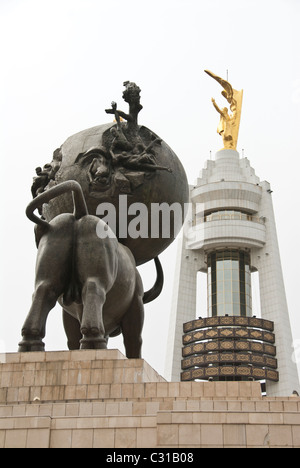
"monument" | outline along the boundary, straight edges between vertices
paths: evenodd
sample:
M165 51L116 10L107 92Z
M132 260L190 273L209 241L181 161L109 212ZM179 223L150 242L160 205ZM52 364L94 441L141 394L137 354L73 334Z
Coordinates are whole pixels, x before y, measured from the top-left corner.
M196 182L190 189L191 206L178 256L168 344L167 375L171 380L210 380L223 381L252 380L265 381L268 396L288 396L300 389L296 364L292 360L292 336L286 299L272 201L270 184L259 179L247 158L241 158L236 149L240 122L243 91L236 91L229 82L206 70L208 75L214 79L224 88L222 94L230 105L231 114L226 107L221 109L212 98L213 106L220 115L218 130L223 142L223 148L216 153L215 160L209 160ZM252 315L251 276L253 272L259 272L261 319ZM207 312L196 308L197 288L197 275L203 273L207 276Z
M43 351L47 316L58 301L62 306L69 349L106 349L109 336L123 335L127 358L140 358L144 312L144 304L153 300L160 294L163 283L163 274L158 256L174 240L184 221L184 209L180 219L169 220L169 235L165 235L164 226L159 224L159 217L154 217L152 211L154 205L157 214L161 205L171 206L175 203L181 208L188 200L188 186L184 169L176 155L166 143L149 129L138 124L138 115L142 108L140 101L140 88L134 83L126 81L123 98L129 105L129 113L118 110L115 101L105 112L114 116L114 122L83 131L69 138L61 147L54 151L52 162L37 169L31 191L34 198L26 210L28 218L36 224L36 243L38 247L35 290L31 309L22 329L22 340L19 345L19 352ZM144 293L141 278L135 266L155 259L157 278L154 288ZM40 217L33 213L38 209Z
M52 162L37 169L32 189L33 198L25 213L35 225L36 242L38 247L35 290L32 305L23 328L19 352L3 355L0 364L0 448L106 448L100 454L100 462L200 462L201 453L192 448L259 448L300 447L300 398L295 395L284 397L266 397L262 395L260 381L247 380L251 369L251 378L260 369L278 385L273 330L275 326L279 379L280 384L286 377L286 393L296 385L294 369L289 369L284 347L290 335L284 299L281 271L278 266L278 250L267 183L260 183L246 160L241 160L233 147L236 143L240 105L234 90L223 82L233 117L228 124L226 111L222 110L220 131L226 148L220 151L191 191L193 216L182 251L177 276L178 284L172 325L177 324L180 334L175 334L168 352L174 351L174 382L168 382L140 357L144 304L156 298L163 287L163 273L158 256L174 239L184 220L183 204L188 200L188 187L184 170L178 158L162 139L145 127L138 125L137 118L142 106L139 98L140 90L134 83L125 82L124 100L129 103L129 114L121 112L114 101L106 113L114 115L114 122L83 131L70 137L54 154ZM57 301L62 305L69 351L45 351L44 342L47 315ZM195 320L195 279L198 269L208 274L209 317ZM263 320L251 316L250 273L255 267L260 271L264 289ZM153 288L145 293L136 266L154 259L158 275ZM106 347L108 338L119 333L123 334L127 356ZM183 323L185 323L183 372L180 382L180 367ZM206 206L205 219L195 208L199 201ZM271 270L278 292L271 288L268 281ZM237 365L239 359L252 359L248 366ZM128 456L118 450L130 449Z

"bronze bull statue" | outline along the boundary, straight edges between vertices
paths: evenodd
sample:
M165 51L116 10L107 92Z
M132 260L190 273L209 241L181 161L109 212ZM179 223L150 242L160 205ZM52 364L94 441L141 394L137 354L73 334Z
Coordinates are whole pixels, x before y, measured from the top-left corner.
M108 226L96 216L89 215L81 185L75 181L66 181L39 195L28 206L26 212L28 218L36 224L36 238L38 249L36 271L35 289L31 308L22 329L22 340L19 344L19 352L36 351L43 351L47 316L58 301L63 308L64 325L68 340L68 349L106 349L109 336L123 335L127 358L141 358L142 334L144 315L144 304L153 300L160 294L163 284L163 274L159 259L155 258L157 277L154 287L144 294L142 281L137 269L135 260L130 250L119 242ZM63 213L48 222L34 214L35 210L51 200L69 192L73 194L74 214ZM97 234L98 223L108 234L106 238L99 238Z

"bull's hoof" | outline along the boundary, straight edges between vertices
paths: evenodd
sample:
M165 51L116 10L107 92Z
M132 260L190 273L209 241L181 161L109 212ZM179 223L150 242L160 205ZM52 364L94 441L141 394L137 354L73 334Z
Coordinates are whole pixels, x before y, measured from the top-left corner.
M80 342L80 349L107 349L107 341L105 338L97 337L86 337L84 336Z
M41 339L33 338L29 338L23 337L23 340L19 343L18 348L18 352L41 352L45 351L45 345L42 341Z

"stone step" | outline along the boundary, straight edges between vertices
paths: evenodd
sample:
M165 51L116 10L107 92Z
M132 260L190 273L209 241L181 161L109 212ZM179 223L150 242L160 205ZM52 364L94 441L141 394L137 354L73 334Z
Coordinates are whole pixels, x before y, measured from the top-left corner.
M187 449L196 447L207 448L300 448L300 412L274 412L218 411L211 412L205 411L180 412L176 411L166 411L157 413L157 448L174 448L179 447Z
M128 360L118 349L108 349L106 350L89 350L59 351L37 352L9 353L1 354L1 362L0 367L4 364L33 363L51 362L66 361L75 363L82 361L107 360Z
M71 351L39 353L14 353L5 355L5 362L0 363L0 388L43 386L111 384L116 383L165 382L165 379L158 374L147 362L141 359L127 359L117 350L86 350L82 351Z
M0 448L107 448L116 447L120 448L155 447L157 440L157 431L156 416L116 416L78 417L59 417L53 418L45 416L43 417L12 417L0 418Z
M248 398L261 397L260 383L254 382L166 382L148 363L141 359L128 359L117 350L81 350L79 351L13 353L4 355L4 361L0 365L0 404L29 403L36 401L50 402L57 401L87 401L108 399L109 400L137 398L151 399L156 398Z
M41 417L48 416L52 418L59 417L76 417L99 416L126 416L155 415L159 412L163 411L187 413L192 412L199 412L258 413L300 413L300 398L294 398L276 401L264 399L242 400L219 400L162 398L150 401L140 398L123 401L118 400L112 401L77 402L69 403L50 403L14 404L0 406L0 418L11 417Z
M31 403L37 401L49 402L54 401L63 401L100 400L107 399L109 400L138 398L151 400L162 398L180 398L184 399L207 398L231 399L244 398L261 398L260 384L253 382L241 382L246 385L228 386L222 382L222 386L223 392L218 392L218 388L217 383L187 382L173 382L175 383L161 382L131 383L86 383L93 381L88 378L85 381L81 374L80 383L78 383L78 375L76 374L64 385L48 385L38 381L39 385L25 386L22 376L18 377L23 384L19 386L5 386L0 389L0 404L25 403ZM127 381L124 373L124 380ZM74 377L74 384L71 383Z
M265 447L300 447L300 412L256 412L234 411L158 411L156 415L134 415L62 416L20 416L0 418L0 447L20 448L24 447L79 448L109 448L113 447L122 448L142 448L155 447L160 448L185 447Z

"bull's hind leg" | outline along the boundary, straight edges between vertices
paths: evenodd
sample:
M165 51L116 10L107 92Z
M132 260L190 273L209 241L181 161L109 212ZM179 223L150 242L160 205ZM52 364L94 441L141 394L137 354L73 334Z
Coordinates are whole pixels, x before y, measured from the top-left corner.
M34 293L32 306L22 329L22 334L23 338L19 345L19 352L34 351L44 351L44 344L42 340L45 335L45 327L48 314L55 305L60 294L52 286L51 282L44 280L37 285Z
M118 244L115 239L102 239L98 238L96 231L99 219L92 216L86 216L77 223L77 254L76 259L78 283L82 286L82 292L83 312L81 322L81 332L83 336L81 343L81 349L106 349L107 345L107 338L104 326L103 313L103 309L106 299L106 294L111 288L114 283L117 271L116 253Z
M70 215L65 215L57 219L53 227L52 224L48 233L41 239L38 252L36 271L36 277L35 290L33 296L32 305L29 312L22 329L22 340L19 344L19 352L34 351L44 351L44 344L42 340L45 336L46 322L50 310L54 308L58 299L64 292L70 279L72 261L73 217Z
M123 336L125 349L127 358L134 358L141 359L142 339L142 332L144 321L144 313L143 294L140 277L138 276L137 280L137 285L134 297L132 302L121 323L121 327Z
M100 282L97 278L88 278L82 290L83 307L83 314L81 326L81 332L83 336L80 342L80 349L107 349L107 338L105 335L105 331L103 322L102 311L106 296L105 291Z

